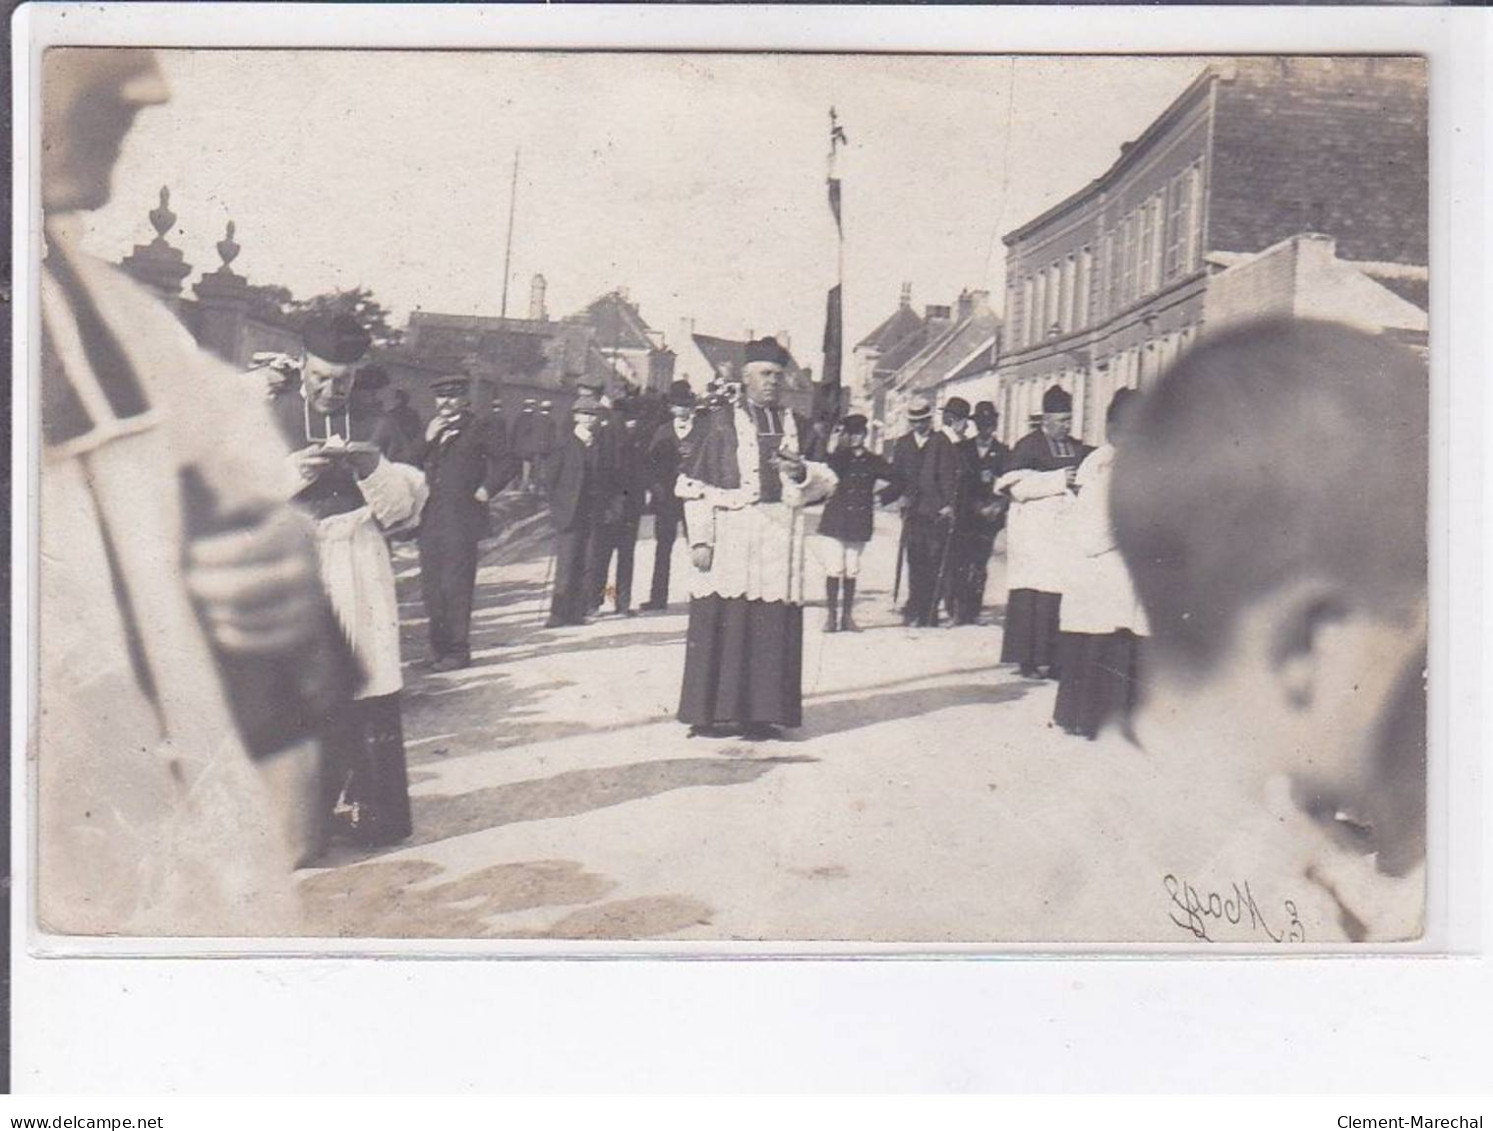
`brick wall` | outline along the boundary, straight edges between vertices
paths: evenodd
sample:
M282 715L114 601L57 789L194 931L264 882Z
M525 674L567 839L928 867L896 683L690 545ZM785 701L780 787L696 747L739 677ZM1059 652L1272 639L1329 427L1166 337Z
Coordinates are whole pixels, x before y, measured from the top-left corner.
M1258 317L1293 314L1297 285L1297 245L1294 241L1278 246L1268 254L1246 260L1210 278L1205 301L1205 317L1209 332Z
M1334 235L1343 259L1423 264L1427 263L1428 205L1427 85L1424 61L1412 58L1246 58L1235 63L1235 76L1217 84L1209 241L1212 249L1256 252L1299 232L1314 231Z

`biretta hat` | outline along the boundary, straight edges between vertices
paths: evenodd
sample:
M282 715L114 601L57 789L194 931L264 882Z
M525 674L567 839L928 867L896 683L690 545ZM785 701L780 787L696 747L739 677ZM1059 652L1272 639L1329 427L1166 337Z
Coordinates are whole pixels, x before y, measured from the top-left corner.
M775 338L768 337L747 342L744 348L743 364L750 364L754 362L768 362L785 367L790 364L789 354Z
M689 383L683 380L675 380L670 385L667 397L669 405L677 407L692 407L695 402L695 395Z
M1044 414L1067 414L1072 412L1072 396L1060 386L1055 385L1046 390L1042 399L1042 410Z
M930 419L932 414L932 403L925 397L919 396L914 398L910 401L907 411L907 417L909 421L920 421Z
M842 428L846 433L859 434L866 434L868 425L867 418L861 414L852 414L846 416L841 423Z
M968 401L961 397L955 396L949 398L945 403L942 410L946 416L953 416L960 419L967 419L970 414L970 407Z
M981 401L974 406L973 419L978 423L988 422L992 424L998 421L999 415L993 403L989 401Z
M361 360L371 344L370 335L356 319L344 312L333 315L317 315L308 320L301 331L306 352L325 361L340 364L349 364Z

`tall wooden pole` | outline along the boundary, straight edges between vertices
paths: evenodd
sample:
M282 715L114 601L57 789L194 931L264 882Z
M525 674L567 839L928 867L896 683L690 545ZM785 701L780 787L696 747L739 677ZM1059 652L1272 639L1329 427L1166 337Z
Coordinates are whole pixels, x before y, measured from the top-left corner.
M519 150L516 146L510 195L510 203L505 252L501 310L501 317L507 318L508 300L511 270L511 258L519 164Z

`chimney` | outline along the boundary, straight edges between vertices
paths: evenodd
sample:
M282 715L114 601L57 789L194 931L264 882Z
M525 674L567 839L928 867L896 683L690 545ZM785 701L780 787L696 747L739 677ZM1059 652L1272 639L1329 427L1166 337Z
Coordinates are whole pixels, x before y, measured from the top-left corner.
M786 351L791 352L791 339L788 330L779 330L774 336L776 340L782 347Z
M681 348L688 348L688 345L692 343L693 336L695 332L695 319L690 317L680 318L680 336Z
M962 290L957 300L958 318L961 321L968 318L971 314L973 309L973 295L967 290Z
M625 286L620 286L616 288L615 295L624 303L630 303L629 289Z
M899 308L904 309L911 309L911 300L912 284L909 282L904 282L901 287L901 291L899 303Z
M533 321L547 321L546 300L546 289L547 285L544 275L537 273L532 277L529 310L529 319Z

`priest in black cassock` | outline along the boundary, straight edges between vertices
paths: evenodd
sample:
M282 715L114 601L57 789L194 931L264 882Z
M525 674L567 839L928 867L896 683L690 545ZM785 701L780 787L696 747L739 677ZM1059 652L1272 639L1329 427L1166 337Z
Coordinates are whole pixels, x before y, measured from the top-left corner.
M378 442L383 416L360 412L351 395L370 341L367 331L350 315L316 316L303 328L304 350L299 388L286 387L270 401L272 414L290 451L280 484L289 500L314 520L321 578L344 634L363 672L349 707L338 716L324 742L327 753L327 807L338 830L365 846L390 845L412 834L400 699L403 683L397 596L387 536L415 529L429 494L425 478L417 467L385 457Z
M779 403L788 355L774 338L747 342L742 371L743 397L735 403L720 404L699 420L691 450L675 489L683 503L691 547L690 610L681 700L677 717L691 726L691 734L739 734L749 739L775 738L778 728L801 725L802 623L805 533L803 507L832 495L837 478L826 464L803 458L811 436L807 421Z
M1069 553L1067 523L1077 468L1093 449L1071 437L1072 397L1057 384L1044 392L1042 425L1022 438L1012 451L1007 470L995 483L1011 500L1008 516L1007 580L1009 588L1001 662L1017 664L1023 677L1058 677L1059 609Z

